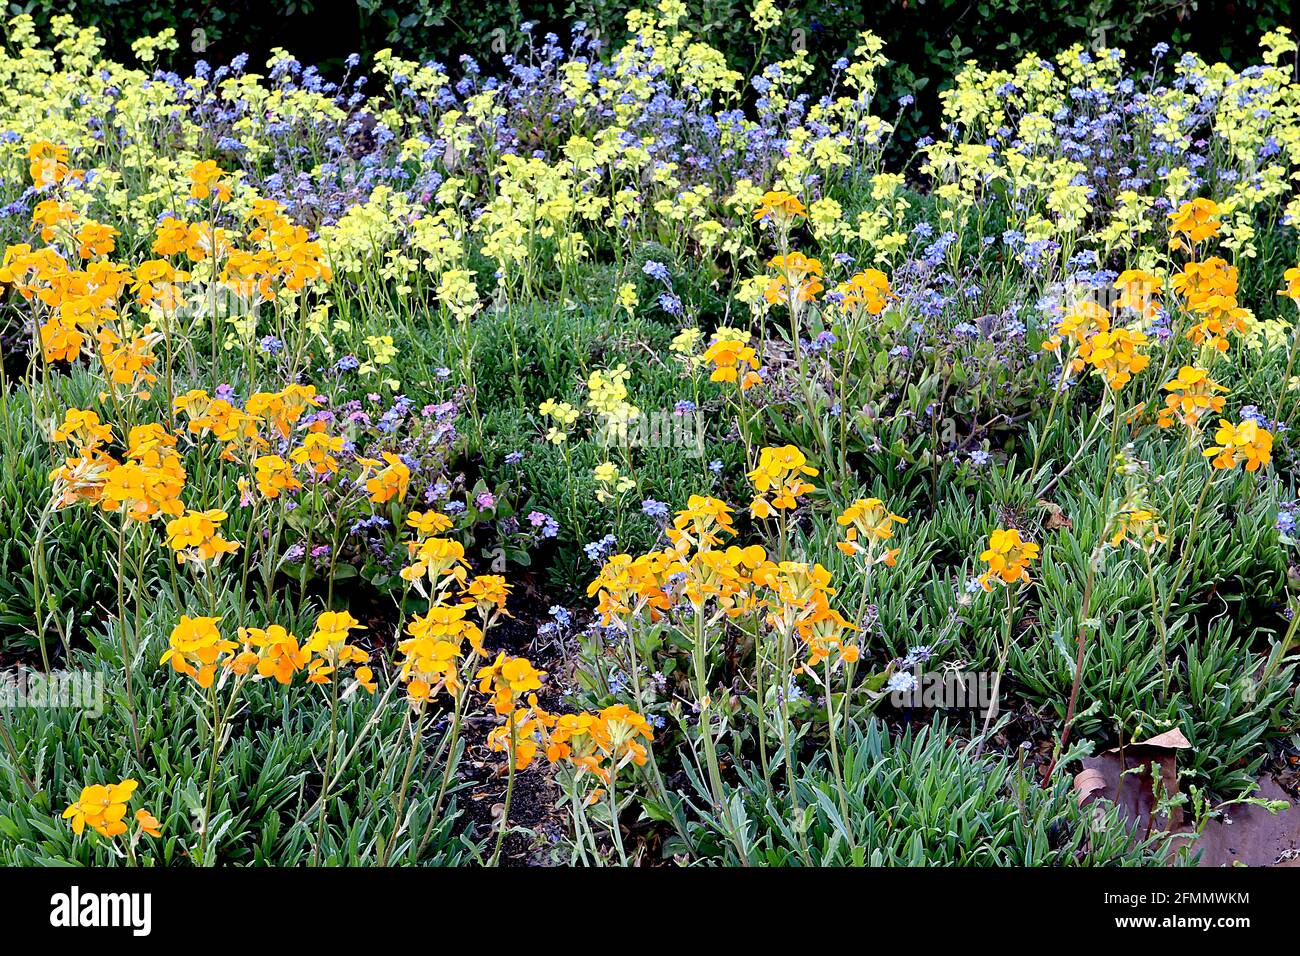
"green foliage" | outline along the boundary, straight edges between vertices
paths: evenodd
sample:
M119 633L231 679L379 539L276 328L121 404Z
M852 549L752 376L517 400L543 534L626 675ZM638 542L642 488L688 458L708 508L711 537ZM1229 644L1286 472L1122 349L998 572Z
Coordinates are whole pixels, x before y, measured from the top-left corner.
M893 735L877 720L853 727L843 754L844 783L849 796L849 818L846 822L837 804L836 785L823 755L800 768L796 786L798 812L791 809L787 795L766 790L760 776L745 774L732 817L743 825L752 863L776 866L1003 866L1148 865L1163 860L1164 848L1160 836L1141 841L1130 834L1111 810L1094 819L1091 810L1081 810L1067 780L1059 779L1048 789L1040 788L1009 756L976 753L972 744L954 744L953 729L942 722Z
M148 774L141 776L131 743L132 727L123 685L121 647L112 625L105 624L92 635L90 652L75 651L72 662L84 679L97 681L103 707L19 707L6 709L3 728L16 750L0 749L0 863L7 865L110 865L120 861L120 841L106 841L90 833L78 839L59 816L88 782L139 776L141 785L129 809L148 808L161 821L164 837L141 845L144 865L307 865L317 845L316 807L330 725L329 708L321 706L329 690L313 684L286 690L273 681L248 685L217 769L207 858L191 857L194 819L202 819L212 740L210 706L192 681L177 679L157 664L178 611L164 588L139 634L132 634L136 694L134 703ZM392 829L403 756L409 743L408 707L403 700L358 695L342 702L337 729L341 748L357 745L354 757L338 774L318 861L328 865L373 865ZM455 791L436 821L429 819L443 764L433 762L442 733L423 736L430 767L413 788L414 796L394 850L395 863L449 865L470 860L476 849L460 821ZM311 629L310 616L295 620L287 603L274 609L285 625L304 633ZM220 610L233 617L238 610L226 606Z

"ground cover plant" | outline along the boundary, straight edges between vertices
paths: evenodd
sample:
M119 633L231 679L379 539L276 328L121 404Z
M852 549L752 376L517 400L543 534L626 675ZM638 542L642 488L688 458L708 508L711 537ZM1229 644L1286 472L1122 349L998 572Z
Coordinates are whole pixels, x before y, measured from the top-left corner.
M0 667L0 862L31 865L1166 865L1198 862L1197 834L1271 778L1292 789L1297 746L1295 417L1300 410L1299 88L1296 45L1285 28L1261 35L1255 60L1239 69L1167 48L1038 50L1005 71L968 63L940 98L941 135L903 142L895 133L912 100L879 97L889 53L869 30L822 82L802 50L743 76L668 1L632 12L619 42L526 33L525 52L489 62L414 62L387 51L330 75L277 50L268 62L160 68L179 42L170 30L134 43L134 64L104 58L102 36L67 17L10 20L0 52ZM1080 802L1099 761L1127 750L1160 763L1128 767L1111 800ZM759 60L783 13L761 0L748 13ZM929 696L936 675L979 683L979 702ZM1123 787L1149 800L1145 818L1125 812Z

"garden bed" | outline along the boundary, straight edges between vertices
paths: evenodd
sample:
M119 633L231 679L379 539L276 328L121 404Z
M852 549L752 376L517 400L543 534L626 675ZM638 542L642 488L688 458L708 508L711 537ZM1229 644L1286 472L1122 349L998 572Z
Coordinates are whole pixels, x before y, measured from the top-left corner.
M618 43L524 32L519 54L446 66L385 53L321 71L279 50L264 64L187 62L169 32L136 43L131 64L105 57L96 31L14 17L0 52L0 369L0 671L14 688L0 714L0 862L23 865L1071 865L1285 863L1299 850L1290 814L1297 751L1295 417L1300 411L1296 44L1284 28L1264 34L1251 60L1231 66L1179 51L1029 50L1006 70L971 61L927 107L943 114L936 136L914 136L902 116L915 97L885 101L890 53L870 30L820 72L796 49L744 75L668 1L633 13ZM784 15L763 1L749 15L757 49L767 50Z

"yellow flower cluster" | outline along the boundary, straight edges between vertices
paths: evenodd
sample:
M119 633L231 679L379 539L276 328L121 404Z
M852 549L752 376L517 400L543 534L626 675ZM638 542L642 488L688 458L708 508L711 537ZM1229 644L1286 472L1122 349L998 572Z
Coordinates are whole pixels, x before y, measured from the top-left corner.
M80 835L87 826L106 838L114 838L127 832L128 828L125 818L128 806L139 784L135 779L126 779L119 783L108 785L94 784L83 788L78 799L64 810L62 817L69 820L74 833ZM161 837L161 824L150 812L142 808L134 814L138 834L146 834L153 837Z

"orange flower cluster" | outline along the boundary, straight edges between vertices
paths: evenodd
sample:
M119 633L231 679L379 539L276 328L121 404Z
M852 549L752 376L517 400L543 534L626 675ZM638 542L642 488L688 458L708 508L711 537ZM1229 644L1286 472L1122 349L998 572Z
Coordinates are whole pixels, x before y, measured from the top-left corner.
M130 519L145 522L161 515L179 517L185 512L180 497L184 489L186 474L175 448L176 439L157 424L136 427L131 430L123 460L119 461L102 447L112 440L112 427L101 423L96 412L71 408L54 434L55 440L71 444L77 452L50 473L56 507L62 508L81 501L97 504L105 511L120 512Z
M45 361L76 362L83 354L94 355L89 344L100 341L100 351L110 360L118 357L111 347L120 345L124 334L120 332L101 342L99 333L121 322L121 299L132 277L129 269L101 258L86 262L82 268L74 268L60 252L52 247L33 249L29 244L17 244L6 248L0 268L0 283L11 286L28 302L42 306L44 316L38 329ZM155 341L147 326L143 334L126 337L131 346L130 361L140 363ZM112 370L120 382L130 365L114 363Z
M65 145L52 143L44 139L29 145L27 152L29 174L36 189L43 190L48 187L62 184L80 182L84 177L84 172L70 169L69 164L69 151Z
M1110 315L1102 306L1090 301L1083 301L1066 311L1053 334L1042 343L1042 349L1059 354L1063 345L1068 341L1070 346L1067 360L1071 374L1076 374L1086 367L1088 342L1095 336L1110 329Z
M263 426L269 435L287 438L307 410L321 403L314 386L291 384L277 392L257 392L250 396L243 409L239 409L226 399L212 397L205 389L194 389L176 398L173 409L185 418L189 435L204 437L210 436L228 447L222 453L223 460L237 460L236 449L246 446L254 450L266 448L270 444L259 432Z
M890 567L895 565L899 549L888 547L886 543L892 539L895 524L906 524L908 519L892 513L879 498L856 499L837 518L837 524L846 528L845 541L837 543L838 549L846 555L860 557L869 565L883 563Z
M845 312L853 315L866 314L877 316L883 312L891 299L895 297L891 290L890 281L884 273L876 269L867 269L857 273L846 282L839 284L834 290L838 295L838 308Z
M411 470L398 456L384 451L382 461L370 458L359 458L358 462L364 470L362 476L370 501L377 504L386 503L395 499L399 502L405 499L409 486Z
M191 198L203 200L214 197L221 202L228 202L232 195L230 187L226 181L224 172L212 159L196 163L188 173L191 184L190 193Z
M248 232L246 249L238 246L227 231L209 221L187 223L172 217L165 217L157 229L152 249L155 254L167 258L183 255L194 264L210 260L223 288L247 300L258 298L267 302L274 297L276 285L295 292L302 291L309 283L332 280L332 270L322 261L323 251L319 243L311 239L307 230L288 219L281 204L271 199L255 197L246 218L252 227ZM208 160L191 170L191 193L197 198L215 197L223 202L230 194L223 172Z
M183 614L170 635L168 648L161 657L160 664L166 664L170 662L174 671L190 678L205 689L213 685L219 665L227 658L231 658L239 646L236 642L223 638L218 627L220 618L208 616L193 618Z
M797 504L797 498L815 490L815 486L803 479L817 476L818 470L808 465L806 457L799 449L791 444L779 448L765 447L760 450L758 466L747 475L757 494L750 506L751 516L762 519L770 517L774 512L793 510Z
M1215 469L1228 470L1244 463L1247 472L1255 472L1270 462L1274 435L1251 419L1246 419L1235 425L1227 420L1221 419L1214 439L1217 444L1204 450L1204 456L1212 459L1211 463Z
M496 712L503 715L513 712L521 698L541 689L541 678L546 674L535 669L527 659L520 657L512 657L500 652L492 663L484 666L476 674L479 692L489 696Z
M1158 296L1161 286L1160 279L1148 272L1137 269L1127 269L1118 276L1113 286L1119 293L1115 305L1118 310L1129 310L1136 313L1145 321L1150 321L1156 318L1159 303Z
M290 452L290 459L293 463L302 467L319 479L334 475L339 469L339 462L335 456L343 451L344 443L342 436L330 435L324 430L324 423L317 423L304 437L302 443Z
M76 454L64 459L64 464L50 472L50 479L54 486L54 500L56 508L63 508L80 501L95 503L100 500L109 473L119 464L103 447L114 440L112 427L101 422L99 415L94 411L73 408L66 411L63 423L54 430L53 439L71 446Z
M742 391L746 391L763 381L759 373L760 363L754 348L748 344L750 333L727 328L719 328L703 355L703 359L712 364L714 369L710 377L711 381L723 383L737 383Z
M437 513L428 513L441 521L428 521L429 526L437 530L427 533L417 526L417 539L407 544L409 556L414 560L400 571L402 579L412 584L426 597L436 596L441 588L452 582L460 584L465 582L469 567L466 561L464 547L459 541L438 536L438 532L451 528L451 520Z
M1148 344L1148 337L1142 332L1120 327L1099 333L1086 343L1087 360L1102 376L1111 390L1119 390L1131 380L1133 374L1143 371L1149 364L1149 356L1139 350Z
M1238 283L1238 269L1219 257L1212 257L1200 262L1188 262L1180 273L1176 274L1171 281L1172 287L1184 300L1187 309L1196 320L1184 335L1198 345L1207 345L1220 352L1226 352L1229 346L1228 334L1244 334L1247 330L1246 320L1249 314L1237 301Z
M1221 226L1218 206L1214 201L1206 198L1197 198L1183 203L1180 207L1169 215L1170 248L1192 251L1195 245L1217 234Z
M782 303L787 304L813 301L824 289L821 279L823 275L823 267L818 259L808 257L796 251L783 255L777 255L767 264L777 274L770 277L764 292L765 301L772 304Z
M282 685L290 685L295 675L310 666L311 654L301 647L297 638L280 625L271 625L266 628L239 628L239 637L244 648L235 658L231 666L232 671L238 675L244 675L253 670L259 678L273 678Z
M51 474L59 508L83 500L99 503L107 511L123 510L140 522L161 514L180 519L185 510L179 499L187 476L176 448L178 439L156 423L133 427L122 462L105 451L114 433L92 410L68 409L53 439L72 444L77 453ZM211 436L222 445L221 459L248 462L257 451L269 447L271 437L287 437L306 410L319 402L313 386L291 385L279 392L254 393L242 410L225 399L215 399L199 388L176 398L173 406L185 423L185 433L195 437ZM334 455L342 449L342 439L324 434L315 424L289 458L317 476L330 475L339 465ZM268 499L302 487L290 463L277 455L260 455L251 460L257 489ZM384 456L387 464L366 481L372 502L404 498L410 471L396 456ZM191 514L168 535L185 542L199 531L193 526L202 519ZM249 497L248 479L240 478L240 490ZM378 462L362 459L362 467L369 472ZM205 562L216 556L215 552L199 554ZM179 552L192 547L188 543L173 546Z
M1159 412L1157 422L1160 428L1168 428L1177 420L1193 431L1197 430L1200 418L1207 413L1222 413L1226 399L1218 393L1228 391L1225 387L1210 379L1208 371L1190 366L1182 366L1174 379L1164 384L1163 389L1170 393L1166 396L1166 407Z
M149 398L151 388L158 378L149 370L157 360L152 348L163 338L161 333L153 331L123 339L112 329L106 327L98 330L96 337L99 358L103 371L114 391L121 398L137 398L144 400Z
M1104 307L1086 300L1068 311L1057 325L1054 334L1043 342L1043 349L1059 354L1062 346L1067 340L1071 345L1065 360L1071 374L1076 374L1091 366L1104 378L1109 388L1119 390L1131 380L1133 374L1143 371L1149 365L1149 357L1142 351L1149 343L1147 336L1140 331L1112 325L1110 315Z
M460 691L459 663L464 655L463 645L467 639L475 656L483 656L483 633L477 625L466 619L471 603L433 605L425 615L415 615L406 628L409 638L399 643L398 650L402 657L399 676L406 683L407 697L413 705L424 705L444 689L454 695Z
M220 670L256 680L273 678L282 685L288 685L298 673L306 672L309 683L329 685L339 666L354 666L352 690L359 687L373 694L376 689L373 671L368 666L369 654L348 643L349 632L362 626L348 611L325 611L318 616L312 636L303 644L282 626L239 628L239 642L222 637L219 618L182 616L170 635L168 648L159 662L170 663L174 671L190 678L204 689L212 687Z
M996 529L990 536L987 549L981 553L980 559L988 565L988 569L979 576L978 581L985 591L991 591L995 582L1004 585L1030 582L1029 564L1039 558L1039 546L1035 543L1024 541L1017 529Z
M415 615L406 628L407 637L398 644L399 677L405 684L409 703L422 709L443 690L454 696L462 692L466 666L488 655L483 643L492 626L507 612L510 584L500 575L481 575L467 580L469 567L460 543L438 536L452 528L452 520L438 512L410 512L405 523L416 532L416 539L407 544L414 563L402 572L406 578L428 588L430 603L427 613ZM544 747L551 763L567 758L607 780L609 770L600 767L603 759L614 773L628 761L645 762L646 750L635 738L652 738L645 719L622 706L608 708L599 715L552 715L540 706L537 695L545 675L526 659L501 653L474 672L479 692L489 697L494 712L505 721L490 732L486 741L493 752L513 752L515 769L526 770ZM468 617L473 609L480 615L477 623Z
M307 681L317 684L329 684L339 668L351 664L354 668L354 687L358 685L373 695L376 688L373 672L368 665L369 654L349 643L350 631L364 628L348 611L324 611L318 616L314 631L302 649L309 655L317 655L307 664Z
M754 214L754 221L764 226L770 222L783 229L788 228L796 219L806 215L806 208L798 198L783 190L767 191L762 197Z
M126 779L117 784L105 785L95 784L83 788L78 799L63 811L62 817L69 820L74 833L80 835L87 826L106 838L113 838L127 832L128 827L125 821L127 806L139 785L135 779ZM142 808L136 811L137 838L142 833L156 838L161 836L161 824L149 811Z
M251 463L252 474L238 480L244 501L250 500L253 485L264 498L272 500L303 487L295 471L295 466L318 481L329 479L341 468L338 456L344 449L344 437L326 433L324 422L312 422L287 459L278 454L257 454L269 447L274 439L290 438L294 427L308 410L321 402L313 386L292 384L278 392L259 392L252 395L241 409L225 399L213 399L205 390L195 389L175 399L175 410L185 419L187 433L200 437L210 436L222 445L221 460ZM410 469L397 455L382 452L382 460L363 457L357 459L361 471L357 482L366 489L369 500L375 503L404 500L409 487Z
M1292 299L1293 302L1300 304L1300 266L1294 266L1287 269L1284 274L1284 280L1286 284L1286 288L1278 291L1278 295Z
M545 742L545 733L558 719L540 707L535 691L541 689L541 680L546 674L537 670L527 659L499 653L495 659L477 672L478 691L489 697L497 714L505 718L505 722L491 731L487 739L488 748L494 752L513 752L515 770L527 769ZM522 699L526 706L519 706Z
M200 512L190 511L168 522L166 528L168 546L176 553L177 564L192 563L201 570L218 565L224 555L233 553L240 548L238 544L224 539L219 532L219 527L227 518L226 512L214 509Z
M109 382L124 395L145 398L156 377L148 369L154 363L153 348L161 337L150 322L137 329L122 314L124 292L130 286L141 309L174 312L188 299L182 285L192 275L168 260L183 253L192 263L211 261L210 273L222 288L249 301L273 299L278 285L297 293L310 283L332 279L330 269L321 261L322 249L303 228L290 222L277 202L255 197L249 217L253 225L247 237L251 248L241 249L225 230L209 222L185 223L169 216L159 224L152 247L159 259L147 260L134 270L106 258L115 251L118 231L108 224L80 220L70 203L52 197L36 204L31 225L47 245L37 249L26 243L7 247L0 268L0 283L15 287L28 302L39 302L46 310L38 329L45 361L75 362L84 354L97 355ZM40 188L73 178L66 165L67 148L42 141L29 149L34 180ZM203 161L190 171L192 197L228 199L231 193L223 172L212 161ZM68 260L73 255L84 264L78 267Z
M416 532L415 540L408 542L408 552L415 561L401 571L404 579L414 584L430 601L426 614L415 615L405 630L409 636L397 646L401 656L400 677L406 684L408 700L415 706L422 706L445 690L455 696L464 684L461 671L467 642L470 648L470 661L487 655L483 642L489 629L503 616L509 616L506 606L512 586L500 575L481 575L467 581L469 569L462 543L439 536L454 526L450 518L440 513L412 511L405 523ZM479 622L468 619L470 610L478 611Z
M566 760L580 775L590 774L607 785L623 767L630 763L641 767L648 759L647 743L653 740L653 733L645 718L622 704L615 704L598 711L559 716L547 734L546 757L551 764Z
M666 535L679 552L693 548L703 551L722 543L723 536L732 537L736 534L733 517L729 506L719 499L708 496L692 495L688 498L687 507L675 515L671 527L666 530Z
M284 493L290 493L301 488L302 484L294 474L292 464L278 455L266 455L255 458L254 465L256 486L263 497L274 500ZM247 479L241 479L241 490L247 492Z
M540 706L535 691L540 689L543 674L524 658L499 654L493 663L482 668L478 673L480 692L491 696L496 711L506 719L487 736L487 745L493 752L508 753L513 745L515 770L526 770L541 752L551 764L565 761L576 770L577 779L589 775L607 785L628 763L642 767L648 760L648 745L653 739L653 732L643 716L622 704L614 704L594 713L552 714Z
M785 561L779 563L765 562L754 570L753 582L769 592L761 604L766 611L765 622L775 631L784 636L797 635L808 653L807 667L817 667L833 656L846 663L856 662L860 657L860 648L850 640L851 634L858 629L829 604L829 599L837 592L831 587L832 575L819 564Z
M759 611L767 626L803 641L811 665L837 654L842 661L857 660L859 652L847 637L856 628L829 605L834 592L829 571L817 564L771 561L761 546L726 545L724 540L736 535L730 508L718 499L694 495L665 532L672 547L635 557L623 553L609 558L586 591L597 600L597 611L603 623L627 629L642 618L654 622L683 602L689 604L697 617L712 624ZM783 484L790 473L784 472L774 480ZM801 455L793 473L803 467Z

